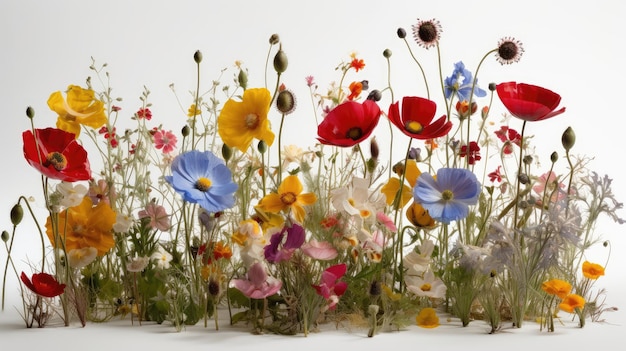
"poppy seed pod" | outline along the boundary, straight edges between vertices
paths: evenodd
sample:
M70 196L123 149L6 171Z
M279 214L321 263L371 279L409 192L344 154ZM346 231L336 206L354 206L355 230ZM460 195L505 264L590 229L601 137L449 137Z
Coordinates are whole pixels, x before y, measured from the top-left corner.
M1 238L3 242L7 242L9 239L9 233L5 230L6 231L2 231Z
M491 91L495 91L497 87L497 84L492 82L493 83L489 83L488 88Z
M10 215L11 221L14 226L16 226L22 221L23 217L23 210L22 206L18 203L11 209Z
M194 57L194 61L198 64L201 62L203 57L201 52L198 49L194 54L193 59Z
M287 56L281 47L274 57L273 64L274 68L277 73L281 73L285 72L288 66L288 61Z
M26 110L26 113L27 117L31 119L34 118L35 113L33 108L30 106L28 106Z
M564 132L562 136L562 144L566 151L568 151L574 146L576 139L575 133L571 127L568 127Z
M190 127L187 125L186 125L181 129L181 133L183 137L187 137L190 133Z
M267 150L267 144L262 140L260 140L257 146L258 151L262 154L264 154Z
M279 43L280 42L280 38L278 34L272 34L269 39L269 42L271 45L275 45Z
M381 100L382 98L382 94L379 90L375 89L370 92L367 97L367 100L371 100L376 102Z
M386 58L390 58L392 55L392 51L389 49L385 49L383 52L383 56Z

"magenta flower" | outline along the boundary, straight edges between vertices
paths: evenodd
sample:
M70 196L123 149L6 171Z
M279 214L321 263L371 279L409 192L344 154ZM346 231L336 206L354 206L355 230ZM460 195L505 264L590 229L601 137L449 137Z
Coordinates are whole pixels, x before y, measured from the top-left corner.
M153 134L153 140L154 144L157 149L162 149L163 153L170 153L175 149L176 145L177 139L175 135L172 131L158 130Z
M169 215L167 214L166 210L163 206L159 205L154 202L150 202L144 210L139 211L138 216L140 218L149 218L150 222L149 224L151 228L156 229L163 231L169 231L170 227Z
M242 292L246 296L253 299L263 299L276 293L281 289L282 285L281 281L273 277L268 276L264 266L261 262L255 262L249 269L247 275L247 279L236 279L232 280L233 286Z
M296 250L301 247L305 240L305 232L303 227L297 224L294 224L290 227L285 226L280 232L273 234L270 239L270 243L264 247L264 254L267 261L271 263L277 263L289 260L295 251Z
M312 285L316 292L326 300L328 304L325 309L333 310L338 302L340 297L344 294L347 289L347 283L340 280L346 272L347 268L346 263L342 263L327 268L322 274L319 285Z

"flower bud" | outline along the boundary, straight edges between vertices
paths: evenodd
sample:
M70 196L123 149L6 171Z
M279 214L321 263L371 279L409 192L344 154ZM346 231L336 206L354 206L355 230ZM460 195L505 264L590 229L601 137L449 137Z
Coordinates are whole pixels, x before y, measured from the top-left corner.
M28 118L33 119L35 115L34 109L30 106L28 106L26 110L26 114Z
M609 243L609 241L604 241L603 243L603 247L608 247Z
M558 159L558 154L557 152L553 152L550 157L552 163L556 163Z
M3 232L2 230L1 238L3 242L7 242L9 239L9 234L5 229Z
M381 100L382 98L382 93L378 90L375 89L370 92L367 97L367 100L375 101L376 102Z
M232 157L232 150L228 145L224 144L223 143L221 153L222 151L222 156L226 162L227 161Z
M190 133L190 127L187 125L186 125L182 128L181 133L183 137L187 137Z
M576 139L575 133L571 127L568 127L564 132L562 136L562 144L566 151L568 151L574 146Z
M378 159L379 155L379 147L377 142L375 138L372 138L370 142L370 153L372 158L374 159Z
M367 80L363 80L359 83L361 83L362 90L368 90L369 88L369 81Z
M202 54L198 49L194 54L193 59L194 57L194 61L198 64L202 61Z
M397 35L400 39L404 39L406 36L406 32L404 28L398 28L397 31Z
M532 163L533 159L534 158L530 155L527 155L523 157L523 160L524 164L529 165Z
M23 217L23 210L22 206L18 203L11 209L10 215L11 221L14 226L16 226L22 221Z
M242 69L240 69L237 79L238 80L238 84L245 90L247 87L248 78L247 76L247 72Z
M392 51L389 49L385 49L383 52L383 56L386 58L390 58L392 55Z
M264 154L267 150L267 144L262 140L258 143L257 147L258 151L262 154Z
M292 113L295 109L296 104L296 100L294 95L289 89L284 89L279 92L276 99L276 106L279 111L284 114L288 114Z
M282 47L281 47L274 57L273 63L275 71L280 74L286 71L288 65L288 61L287 57L285 53L282 49Z
M519 182L524 185L529 183L530 182L530 178L525 174L520 174L518 177Z
M275 45L279 43L280 41L279 35L277 34L272 34L269 39L269 42L271 45Z
M497 84L492 82L493 83L489 83L488 88L491 91L495 91L497 86Z
M372 281L370 285L369 294L372 296L377 296L381 295L382 291L382 287L380 281L379 281L376 280Z

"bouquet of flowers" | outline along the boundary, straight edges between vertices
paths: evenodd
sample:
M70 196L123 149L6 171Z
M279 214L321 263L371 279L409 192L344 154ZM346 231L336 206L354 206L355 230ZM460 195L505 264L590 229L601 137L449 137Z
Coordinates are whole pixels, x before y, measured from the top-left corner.
M42 197L47 213L40 219L27 197L20 197L11 211L12 230L1 233L7 254L2 285L11 271L21 280L22 316L27 327L44 327L51 318L60 318L66 325L128 317L132 323L168 323L179 329L200 323L220 328L220 320L246 325L255 333L307 334L325 322L366 327L369 336L415 323L424 328L438 327L441 315L459 319L464 327L476 319L486 322L494 333L507 323L520 329L528 319L553 332L558 310L573 314L581 327L611 308L603 304L603 290L594 286L607 265L586 261L585 252L595 244L611 245L594 234L595 224L603 216L623 224L618 212L622 206L611 192L611 179L590 169L589 157L575 155L576 132L568 127L558 133L563 145L546 162L537 155L530 134L543 120L565 114L560 95L544 87L522 82L477 83L480 69L491 58L503 65L518 63L525 51L520 41L506 36L484 55L473 72L461 60L449 69L439 66L439 81L431 85L414 51L435 49L438 57L442 25L433 18L412 24L412 42L403 27L396 31L422 75L425 94L396 98L392 85L373 87L358 77L366 62L355 54L337 66L338 80L322 90L313 76L303 77L310 91L311 114L318 126L316 146L284 145L283 126L296 107L296 95L280 80L289 67L287 50L276 33L269 38L264 86L249 87L247 69L238 61L227 85L221 78L213 81L209 91L200 92L202 54L198 51L192 56L198 71L197 87L183 106L187 121L178 132L152 120L150 91L145 88L136 111L128 113L115 104L122 99L112 95L105 64L92 63L86 86L73 85L51 94L47 102L57 126L49 127L30 107L25 110L33 128L23 132L24 158L41 176ZM27 212L38 229L41 243L41 261L31 262L32 272L18 270L12 252L14 238ZM380 144L377 132L387 124L391 140ZM383 50L388 68L392 66L392 52ZM268 85L268 73L276 74ZM393 148L408 143L406 150Z

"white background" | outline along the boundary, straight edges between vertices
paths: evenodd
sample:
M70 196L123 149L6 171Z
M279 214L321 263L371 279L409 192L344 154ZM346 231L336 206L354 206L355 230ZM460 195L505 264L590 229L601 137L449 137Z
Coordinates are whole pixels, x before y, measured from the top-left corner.
M518 64L501 66L493 55L485 61L479 73L479 82L485 90L489 82L517 81L544 86L560 94L568 112L553 119L527 125L527 131L542 148L546 163L551 152L560 150L560 135L567 126L573 126L578 139L573 152L594 157L591 168L614 179L613 188L619 200L626 200L626 178L622 177L624 76L621 48L626 31L622 23L625 5L620 1L599 0L591 3L564 1L418 1L279 1L275 0L257 1L60 1L6 0L0 3L0 104L3 116L0 141L3 153L0 195L0 229L10 231L9 211L20 195L41 197L40 176L23 160L21 133L30 127L24 111L28 105L36 110L36 128L53 127L56 118L46 105L49 94L73 84L84 86L85 78L94 73L88 69L92 56L98 65L106 62L114 97L123 97L121 115L127 118L141 106L139 99L145 85L149 89L154 121L161 121L176 131L184 124L186 109L192 100L188 92L195 89L194 51L203 52L201 91L207 90L222 68L229 68L222 82L232 79L234 61L239 60L250 70L249 87L264 86L263 72L270 34L278 33L290 62L282 80L298 97L298 109L286 120L286 142L306 146L315 144L316 128L304 76L313 75L322 92L340 74L333 69L355 51L367 67L352 80L369 79L371 89L386 86L386 62L382 55L384 48L392 50L391 80L396 96L425 94L417 66L411 60L404 43L396 37L396 28L405 27L410 39L410 27L419 19L438 19L444 27L440 44L445 77L451 72L453 64L461 59L472 72L484 54L495 47L500 37L511 36L522 41L526 51ZM597 284L608 289L607 303L621 307L625 290L623 228L606 219L598 224L597 235L612 242L613 252L604 277ZM586 339L601 342L602 335L618 332L626 319L622 310L605 316L613 325L594 326L553 340L561 344ZM460 331L461 338L448 337L459 333L448 325L431 333L446 343L466 342L465 337L491 345L519 346L510 334L491 337L479 332ZM186 336L174 334L166 326L156 331L148 329L149 341L184 340L186 345L207 344L212 340L201 330ZM15 259L39 253L38 235L26 225L17 232ZM411 45L429 77L433 99L440 101L436 83L436 52ZM29 337L20 328L20 321L10 308L1 315L0 344L5 340L4 330L11 331L10 343ZM241 343L240 334L222 333L221 341L232 347ZM424 330L400 333L414 344L419 344ZM607 250L599 249L590 252L591 260L605 262ZM16 277L9 275L9 296L15 292ZM168 86L174 82L184 112ZM386 140L386 128L379 127L375 133L380 140ZM542 336L526 343L541 345L550 338ZM70 335L87 336L94 325ZM65 334L43 330L47 338ZM358 346L367 348L377 344L371 340ZM375 342L401 340L386 336ZM7 254L1 249L0 258L3 265ZM286 342L272 339L278 348ZM381 108L386 111L389 102L382 101ZM269 72L271 88L275 77ZM253 346L254 339L242 343ZM347 342L339 336L337 343Z

